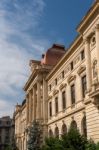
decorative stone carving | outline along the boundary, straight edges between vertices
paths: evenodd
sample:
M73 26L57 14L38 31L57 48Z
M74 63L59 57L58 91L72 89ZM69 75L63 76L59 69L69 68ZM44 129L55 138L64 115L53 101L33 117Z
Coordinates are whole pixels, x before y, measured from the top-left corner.
M86 70L86 66L84 66L86 65L82 66L78 69L77 73L80 75L82 72Z
M60 85L59 89L62 90L65 86L66 88L66 85L68 84L64 83Z
M54 90L53 92L53 96L57 94L59 91L60 90Z
M90 41L90 44L92 48L96 43L96 40L95 35L93 36L92 37Z
M74 79L75 81L76 75L72 75L67 79L68 83L72 82Z
M48 96L48 100L52 99L52 96Z

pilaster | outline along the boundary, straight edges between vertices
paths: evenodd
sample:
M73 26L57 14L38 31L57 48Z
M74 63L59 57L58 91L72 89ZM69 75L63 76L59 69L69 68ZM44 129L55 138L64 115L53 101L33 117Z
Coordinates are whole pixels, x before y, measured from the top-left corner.
M40 81L37 81L37 118L35 119L40 120L41 118L41 85Z
M87 85L87 91L88 93L91 89L92 82L92 78L91 65L91 58L90 47L90 43L88 38L86 38L84 42L85 42L85 51L86 65L86 71Z
M33 120L37 119L36 118L36 98L37 100L36 95L36 88L37 87L33 86Z
M95 32L96 34L96 47L97 59L97 67L98 79L98 83L99 81L99 23L98 25L97 23Z

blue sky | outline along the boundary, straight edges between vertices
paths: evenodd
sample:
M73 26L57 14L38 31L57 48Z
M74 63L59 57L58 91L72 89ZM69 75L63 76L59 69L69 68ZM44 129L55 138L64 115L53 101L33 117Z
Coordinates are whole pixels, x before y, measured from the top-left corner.
M0 117L4 115L10 115L13 113L16 103L21 103L24 98L24 93L22 89L26 81L30 74L29 68L28 64L30 59L40 59L42 53L46 51L53 43L58 43L63 44L67 47L69 46L77 34L76 29L75 31L76 27L92 4L94 0L0 0Z

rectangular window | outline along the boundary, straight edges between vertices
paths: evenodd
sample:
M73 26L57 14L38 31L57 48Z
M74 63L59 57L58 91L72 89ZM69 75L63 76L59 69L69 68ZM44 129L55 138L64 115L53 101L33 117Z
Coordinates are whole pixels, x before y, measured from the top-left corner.
M71 104L75 104L75 86L74 83L71 87Z
M87 88L86 75L82 77L82 93L84 99L85 97L85 96Z
M51 91L51 83L49 86L49 90Z
M52 102L50 102L49 105L49 114L51 118L52 116Z
M55 80L55 85L57 85L57 77Z
M85 54L84 49L81 53L81 59L82 61L85 57Z
M74 66L73 67L73 62L71 62L71 70L73 70Z
M64 71L62 71L62 78L64 78Z
M64 110L66 107L66 94L64 90L62 93L62 109Z
M58 97L56 97L55 100L55 112L57 115L58 111Z

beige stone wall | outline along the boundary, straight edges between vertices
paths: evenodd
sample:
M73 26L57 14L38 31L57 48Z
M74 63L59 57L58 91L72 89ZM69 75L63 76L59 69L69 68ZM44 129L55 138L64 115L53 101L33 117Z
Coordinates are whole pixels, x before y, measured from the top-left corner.
M61 134L61 127L63 122L65 122L67 126L67 130L68 129L71 123L72 118L77 122L77 126L82 134L82 125L81 123L83 114L84 115L86 115L86 119L87 133L88 138L92 138L95 142L99 141L99 110L97 106L94 102L96 98L98 102L99 100L99 93L98 93L93 97L92 98L93 88L93 84L97 82L98 84L99 80L99 74L98 69L99 57L98 59L99 53L99 24L99 15L94 18L94 19L90 21L90 24L83 33L82 42L79 44L76 43L79 41L75 42L78 46L73 48L71 46L69 51L72 51L70 56L67 55L66 59L64 59L64 63L57 69L54 71L54 75L49 78L48 81L48 125L49 131L51 128L54 134L55 127L56 125L59 129L59 133ZM87 89L85 98L82 97L82 87L81 78L85 75L86 75L87 81ZM71 93L70 86L74 83L75 85L75 89L76 101L74 107L71 104ZM62 91L66 91L66 109L62 111ZM55 97L58 97L58 104L59 110L57 114L55 114ZM49 116L49 103L52 102L52 117ZM81 60L81 51L84 50L85 52L85 59ZM96 76L94 76L94 61L96 61L95 72L96 70ZM73 70L70 69L70 63L73 62L74 66ZM64 70L64 78L62 78L62 73ZM55 85L55 80L57 77L57 85ZM51 85L51 89L50 91L50 87ZM63 88L60 87L64 86L63 87Z
M15 116L15 133L17 148L18 146L19 150L26 150L26 143L27 139L26 130L26 104L23 108L22 105L19 110Z

